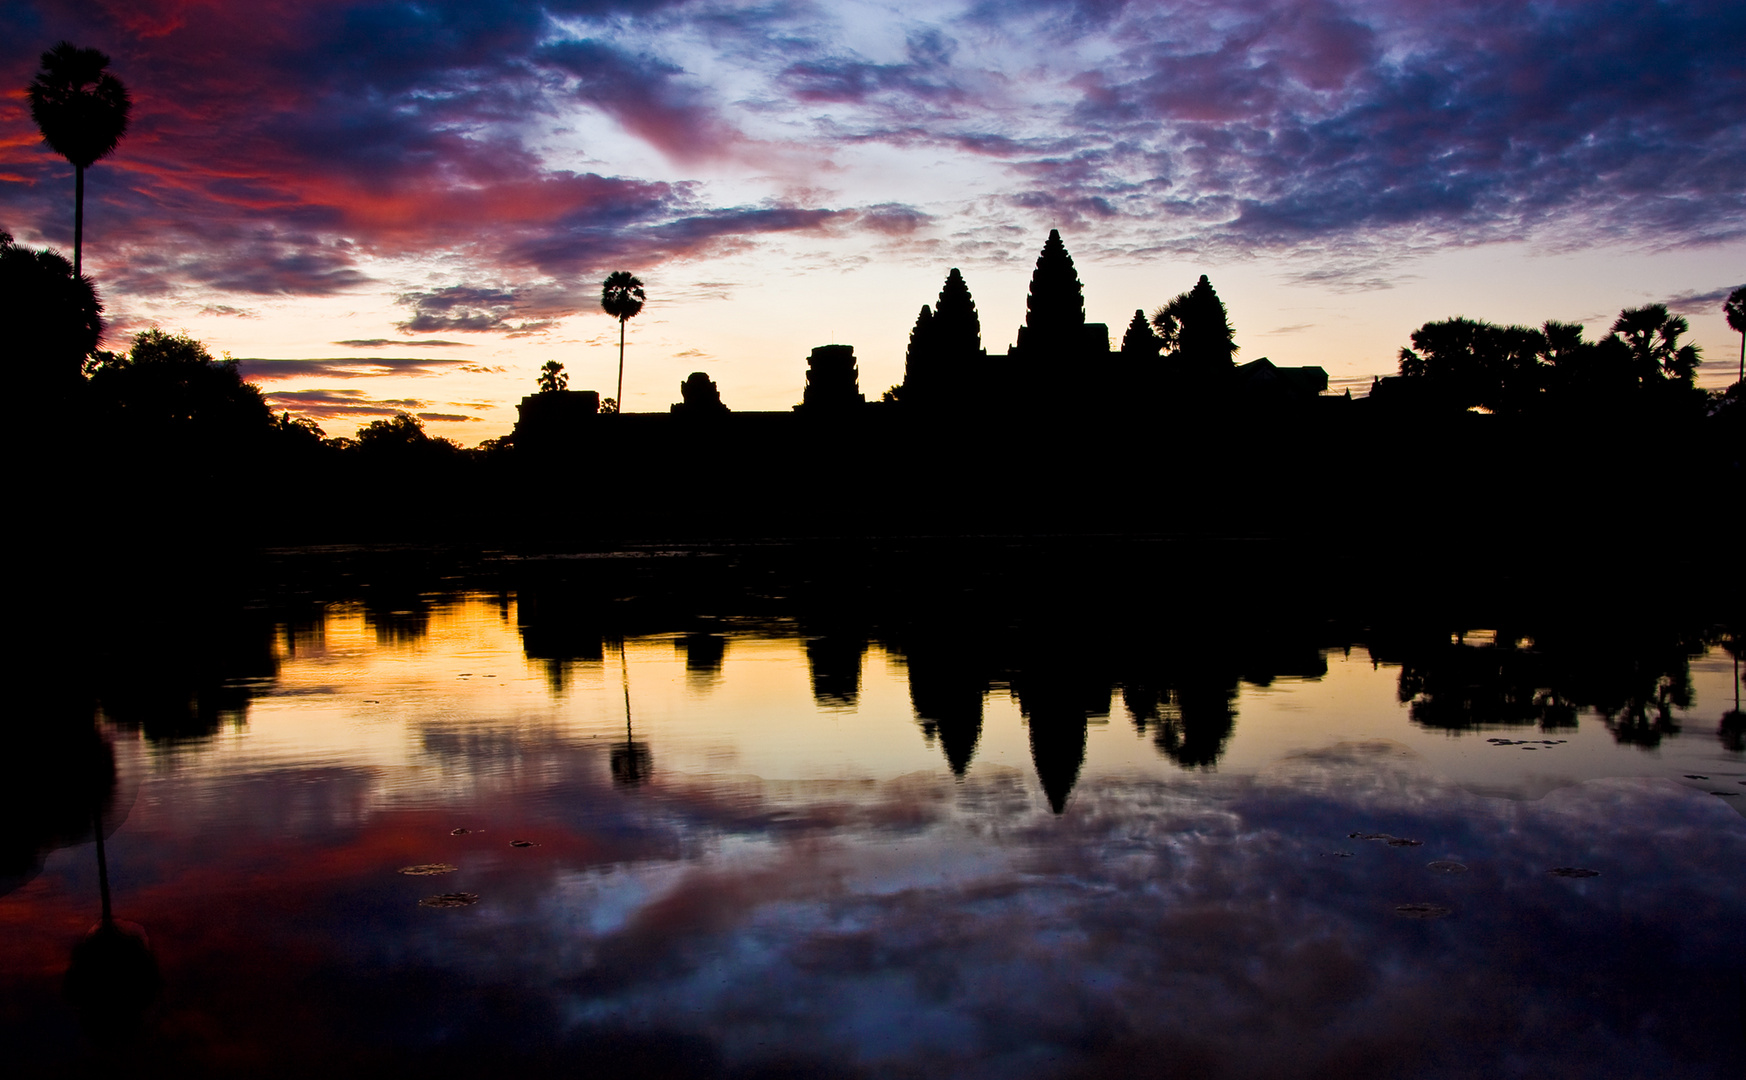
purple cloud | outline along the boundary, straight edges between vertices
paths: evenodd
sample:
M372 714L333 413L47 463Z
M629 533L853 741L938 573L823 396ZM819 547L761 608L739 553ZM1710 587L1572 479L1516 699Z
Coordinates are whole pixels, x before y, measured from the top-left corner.
M743 136L707 103L701 90L683 81L684 72L675 65L650 57L632 55L610 44L591 39L558 42L540 49L533 59L542 66L560 71L566 76L566 88L579 100L608 114L630 132L648 141L675 161L693 162L722 156L743 140Z
M419 399L376 399L360 390L313 389L300 391L272 391L265 394L268 404L276 409L293 411L316 420L340 418L385 417L427 408L430 403Z
M1665 302L1670 311L1683 315L1710 314L1720 311L1724 303L1738 286L1725 286L1720 288L1703 292L1686 292L1670 298Z
M309 377L354 379L395 375L420 376L440 374L449 370L469 370L473 365L462 365L459 360L407 358L371 358L310 359L285 359L241 358L236 361L244 378L251 381L267 381Z
M533 282L574 292L607 270L730 251L791 230L914 236L944 217L939 208L836 182L841 148L883 146L988 175L990 202L1035 222L1076 222L1129 251L1365 249L1523 237L1574 247L1615 240L1666 247L1746 236L1745 8L1728 0L1443 3L1321 0L1019 3L897 16L885 35L850 34L831 12L788 4L726 10L702 4L344 0L315 6L282 0L191 13L171 0L83 8L26 0L0 12L0 80L25 85L43 48L63 36L107 50L136 95L136 122L121 150L89 175L86 257L116 299L198 291L319 297L375 288L383 259L444 258L459 281ZM0 112L0 222L27 241L70 246L69 168L37 142L27 114ZM519 332L588 305L554 300L444 306L441 283L413 301L403 330ZM600 148L569 143L576 112L603 114L681 172L619 176ZM722 197L692 169L733 170L768 193ZM843 195L820 199L821 176Z
M359 348L410 347L471 347L470 343L438 339L421 339L417 340L374 338L372 339L351 339L332 342L336 345Z

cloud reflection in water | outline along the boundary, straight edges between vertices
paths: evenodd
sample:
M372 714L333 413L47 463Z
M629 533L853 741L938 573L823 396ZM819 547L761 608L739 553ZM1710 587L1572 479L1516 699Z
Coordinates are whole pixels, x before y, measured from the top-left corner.
M1353 719L1304 713L1293 748L1223 772L1169 754L1123 693L1128 719L1088 726L1113 704L1107 681L981 664L967 682L913 646L907 670L857 629L801 636L692 634L624 641L637 728L661 764L636 786L615 784L611 758L626 723L615 641L586 617L542 623L533 608L396 598L334 612L315 649L287 650L238 733L155 765L110 856L121 911L152 929L166 984L140 1054L217 1072L515 1067L532 1076L614 1064L658 1075L727 1075L780 1066L803 1075L1058 1076L1722 1076L1738 1056L1735 975L1744 962L1746 822L1722 800L1668 778L1609 777L1559 785L1538 800L1480 795L1423 747L1461 742L1503 774L1538 755L1415 724L1390 669L1342 663L1326 680L1364 679L1393 707L1397 738L1338 735ZM4 925L43 931L0 936L0 1025L39 1034L22 1065L78 1061L43 939L75 938L89 895L85 851L69 848L0 905ZM1268 726L1266 701L1317 702L1321 680L1228 694L1221 674L1215 704L1219 745ZM1073 736L1071 798L1048 788L1037 723ZM1590 744L1634 766L1647 758L1586 717L1553 756ZM480 900L451 910L418 906L438 888L399 869L450 863L439 888ZM1180 679L1154 694L1159 725L1193 712ZM562 691L547 684L547 662L577 664ZM1447 918L1402 919L1399 907L1449 908ZM1414 839L1418 847L1351 840L1353 832ZM1593 867L1599 877L1564 880L1548 870ZM837 758L846 744L877 752Z

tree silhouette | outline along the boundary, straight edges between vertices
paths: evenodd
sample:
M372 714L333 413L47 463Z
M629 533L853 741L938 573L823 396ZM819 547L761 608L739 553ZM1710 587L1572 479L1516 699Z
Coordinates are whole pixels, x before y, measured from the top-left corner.
M25 363L22 370L11 373L27 382L34 391L64 391L76 385L86 356L98 345L102 330L102 305L90 279L76 274L71 264L59 253L14 245L12 235L0 231L0 324L5 327L6 354L19 356Z
M1562 361L1577 354L1587 343L1584 339L1584 326L1579 323L1566 323L1549 320L1541 327L1543 342L1541 357L1547 363L1556 366Z
M1740 286L1731 293L1723 306L1728 326L1742 335L1742 344L1740 366L1738 381L1746 384L1746 286Z
M425 432L422 420L402 411L391 417L375 420L359 428L356 434L356 448L369 458L384 461L430 461L453 456L460 447L450 439L431 436Z
M618 271L609 275L602 285L601 307L605 312L619 320L621 328L620 353L616 396L612 401L622 408L625 330L625 323L640 313L646 300L643 284L639 279L625 271Z
M287 410L280 414L275 423L275 428L284 443L307 451L319 448L326 435L324 430L311 418L300 416L295 417Z
M1611 329L1631 350L1638 378L1646 385L1665 379L1691 386L1696 368L1701 362L1701 352L1696 345L1679 345L1678 338L1690 329L1686 318L1670 314L1665 304L1654 304L1622 311Z
M95 49L80 49L65 40L41 55L41 67L28 89L32 117L40 131L44 142L75 166L74 276L82 273L82 230L85 168L112 152L126 132L132 103L125 87L115 76L105 71L110 57Z
M1458 410L1481 406L1495 413L1518 412L1531 405L1544 386L1542 358L1555 351L1544 331L1518 326L1503 327L1480 320L1456 317L1423 325L1411 335L1412 347L1399 350L1400 375L1421 382L1433 400ZM1581 327L1552 323L1559 355L1573 356L1581 344Z
M222 488L248 472L273 445L290 445L258 387L244 380L236 363L228 358L216 360L198 339L150 328L136 335L127 354L100 353L100 363L92 365L86 391L92 418L117 456L114 467L140 475L175 475L186 481L200 476L205 482Z
M563 364L554 360L549 360L542 366L538 379L538 387L540 393L552 393L566 390L568 383L568 377L565 373Z
M1154 310L1150 318L1151 325L1159 341L1161 350L1168 354L1174 354L1178 349L1182 315L1187 305L1189 294L1185 292Z
M1628 347L1617 338L1609 337L1600 342L1585 341L1583 325L1548 320L1541 328L1537 357L1540 364L1539 379L1550 399L1565 407L1577 402L1590 406L1609 401L1616 402L1635 390Z

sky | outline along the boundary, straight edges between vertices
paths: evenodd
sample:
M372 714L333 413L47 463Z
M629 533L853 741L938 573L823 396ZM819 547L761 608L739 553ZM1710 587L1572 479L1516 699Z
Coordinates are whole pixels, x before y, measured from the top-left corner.
M134 98L133 126L115 154L88 170L84 260L105 301L111 349L149 325L188 333L240 361L276 407L315 418L331 436L402 410L466 445L508 433L545 360L562 361L575 388L614 392L619 326L599 309L600 280L619 269L641 277L650 301L626 329L625 408L664 412L689 371L706 371L731 409L784 409L800 400L808 351L829 341L854 345L868 397L901 380L908 330L953 267L961 267L981 313L984 346L997 355L1017 338L1030 272L1050 228L1060 229L1084 283L1088 318L1121 329L1208 274L1229 309L1243 360L1325 366L1336 392L1391 372L1413 328L1454 314L1504 323L1581 322L1600 337L1621 308L1664 301L1690 320L1708 388L1733 382L1741 346L1719 308L1746 276L1746 12L1738 1L1244 0L1237 2L886 3L393 0L4 0L0 12L0 162L0 227L23 243L71 250L72 168L40 142L23 95L43 51L62 39L105 51Z

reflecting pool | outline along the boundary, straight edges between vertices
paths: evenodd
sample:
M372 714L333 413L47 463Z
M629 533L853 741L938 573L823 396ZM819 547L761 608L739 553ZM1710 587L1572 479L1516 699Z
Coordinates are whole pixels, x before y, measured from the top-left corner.
M1738 1077L1746 954L1746 781L1735 661L1713 634L1624 639L1615 629L1432 627L1354 632L1320 625L1140 638L1113 624L845 617L830 604L784 614L781 601L619 619L618 607L530 589L431 589L254 606L202 645L203 662L158 682L142 667L96 687L96 723L37 748L59 793L23 811L0 898L0 1042L29 1076L170 1070L185 1074L587 1075L604 1066L647 1076ZM121 948L88 944L106 882ZM104 821L102 882L89 816Z

